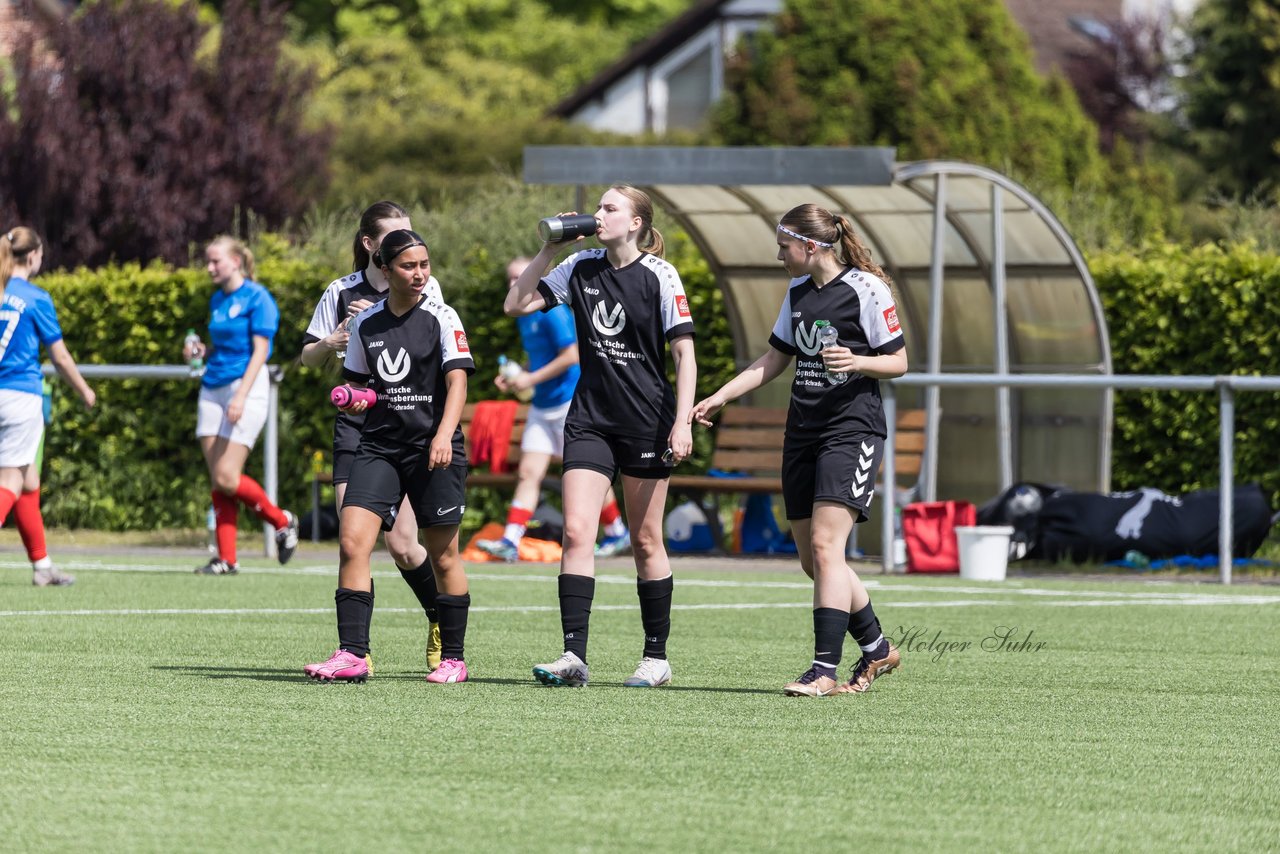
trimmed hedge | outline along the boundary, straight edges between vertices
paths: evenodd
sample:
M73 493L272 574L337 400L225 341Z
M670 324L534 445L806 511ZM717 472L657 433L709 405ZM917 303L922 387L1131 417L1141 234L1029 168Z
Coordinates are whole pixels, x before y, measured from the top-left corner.
M1280 256L1261 252L1251 245L1185 247L1171 244L1150 244L1133 253L1103 252L1090 258L1090 269L1104 301L1116 373L1188 375L1280 375ZM1120 490L1149 485L1173 493L1218 486L1218 397L1212 392L1145 391L1116 393L1113 441L1113 486ZM1280 395L1266 392L1247 392L1236 394L1235 479L1261 482L1276 507L1280 492Z
M44 504L46 518L51 525L119 530L201 526L209 503L208 477L194 436L197 381L95 380L99 406L87 413L64 383L55 383L55 421L47 435ZM38 283L52 293L69 349L81 364L178 364L184 331L191 326L205 334L211 285L203 269L173 269L157 263L146 267L134 264L43 275ZM326 394L338 377L322 369L303 368L296 360L315 303L325 286L342 271L281 257L279 240L266 235L255 248L269 256L259 264L257 279L271 291L283 317L271 362L287 367L280 391L280 497L283 505L305 511L310 505L310 478L316 453L326 469L331 463L332 410ZM507 255L479 247L460 253L439 253L452 263L436 270L449 302L457 309L469 334L478 367L469 389L469 400L493 398L497 354L522 354L515 322L501 313ZM686 235L670 234L668 257L680 269L698 324L699 394L708 394L732 374L732 346L722 299L711 272ZM465 526L472 528L504 511L509 494L474 489ZM257 450L250 456L249 474L261 478L262 454ZM694 432L706 458L711 444L706 430ZM243 528L251 531L257 523L242 516Z

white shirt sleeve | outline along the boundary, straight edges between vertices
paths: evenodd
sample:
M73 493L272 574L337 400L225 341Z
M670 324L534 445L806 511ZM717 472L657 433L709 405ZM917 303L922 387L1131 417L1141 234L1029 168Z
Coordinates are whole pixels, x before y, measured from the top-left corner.
M663 327L669 338L680 335L693 334L693 323L688 299L677 270L672 264L654 256L647 256L645 261L651 270L659 279L662 307Z
M869 346L874 350L878 350L902 336L894 299L890 289L881 279L869 273L863 272L858 274L864 289L860 289L860 320Z
M789 285L780 308L779 313L772 330L772 336L777 339L791 349L792 355L796 351L792 323L792 313L790 297L792 287Z
M457 313L450 306L444 305L435 313L440 329L440 345L442 369L446 372L451 370L460 369L467 370L470 374L474 369L474 362L470 352L465 330Z
M571 305L571 293L568 285L573 269L581 258L585 257L586 250L573 253L549 272L541 281L555 298L558 304Z
M313 316L305 334L317 340L322 340L334 332L338 325L337 312L338 298L342 280L338 280L328 286L314 309Z
M372 308L356 316L349 324L350 338L346 352L344 367L345 372L366 377L370 376L371 372L368 365L364 347L360 337L360 324Z

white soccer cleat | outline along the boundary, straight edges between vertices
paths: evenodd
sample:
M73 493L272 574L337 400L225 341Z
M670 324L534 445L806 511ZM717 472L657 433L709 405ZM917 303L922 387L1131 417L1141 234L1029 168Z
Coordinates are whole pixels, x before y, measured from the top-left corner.
M536 679L543 684L551 686L582 687L586 685L589 677L587 665L574 653L566 651L560 658L551 663L538 665L533 668L533 674Z
M639 663L633 675L624 680L624 686L631 687L657 687L670 683L672 676L672 671L668 661L663 659L644 657Z

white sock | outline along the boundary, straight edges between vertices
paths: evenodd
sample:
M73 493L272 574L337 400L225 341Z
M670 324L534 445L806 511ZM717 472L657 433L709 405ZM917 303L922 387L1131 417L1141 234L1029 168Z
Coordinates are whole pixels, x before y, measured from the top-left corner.
M526 526L518 523L509 523L505 526L503 538L518 546L526 531Z
M626 526L621 517L604 526L604 531L606 536L611 538L620 536L626 532Z
M47 555L45 557L33 562L33 569L37 571L53 569L53 562Z
M874 652L879 646L884 639L883 635L881 633L870 645L859 645L861 650L865 653Z

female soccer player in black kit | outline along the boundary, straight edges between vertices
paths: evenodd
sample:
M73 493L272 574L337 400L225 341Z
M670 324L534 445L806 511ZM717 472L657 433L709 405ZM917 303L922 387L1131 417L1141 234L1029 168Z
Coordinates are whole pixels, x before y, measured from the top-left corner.
M353 273L330 283L317 305L305 336L300 361L310 367L326 366L334 355L340 361L345 355L350 335L349 324L359 313L386 298L389 291L387 279L373 259L385 235L392 231L411 229L409 215L403 207L391 201L381 201L369 206L362 214L353 245ZM440 639L435 600L437 594L433 572L419 537L417 521L410 503L406 500L399 509L394 526L385 536L386 546L402 576L417 596L428 619L426 662L428 671L434 670L441 661ZM339 411L335 416L333 447L333 482L337 506L341 513L349 473L359 442L365 416ZM439 283L429 276L424 292L427 297L443 302Z
M475 371L464 330L454 310L426 291L431 270L428 249L422 237L409 229L387 233L378 252L378 263L390 286L388 298L361 313L353 320L343 372L353 384L366 385L378 394L372 409L359 400L347 409L355 414L368 410L348 480L341 517L339 587L335 595L340 646L328 661L305 666L306 675L319 681L364 682L370 673L369 628L373 602L369 560L380 530L390 530L406 495L424 534L439 593L436 598L443 660L426 678L431 683L465 682L464 641L470 600L467 581L458 550L458 531L465 506L466 457L459 425L467 392L467 376Z
M795 356L796 366L783 449L782 479L786 509L804 571L814 580L815 657L810 669L783 689L790 696L815 696L868 690L873 680L899 666L899 651L883 637L863 583L845 561L845 546L854 523L866 521L886 432L878 380L899 377L907 371L907 357L893 296L884 274L845 218L810 203L790 210L777 227L778 258L792 278L770 338L772 348L719 390L692 408L691 419L710 427L709 418L724 405L776 378ZM839 684L836 676L846 629L863 651L848 683ZM820 334L828 324L837 330L838 344L823 349Z
M580 351L581 374L565 424L562 480L565 523L559 594L565 653L554 662L533 667L534 676L545 685L583 686L588 680L586 654L588 622L594 593L594 548L599 517L608 486L620 470L636 566L644 636L643 658L625 685L656 688L672 679L667 653L673 580L663 540L662 521L671 465L686 458L693 448L688 415L696 383L692 317L676 268L662 259L663 237L652 225L652 203L643 191L619 184L605 192L595 213L599 226L595 235L604 248L577 251L544 277L540 275L566 243L546 244L506 294L505 313L517 317L565 303L573 310ZM665 378L667 341L676 365L676 392Z

